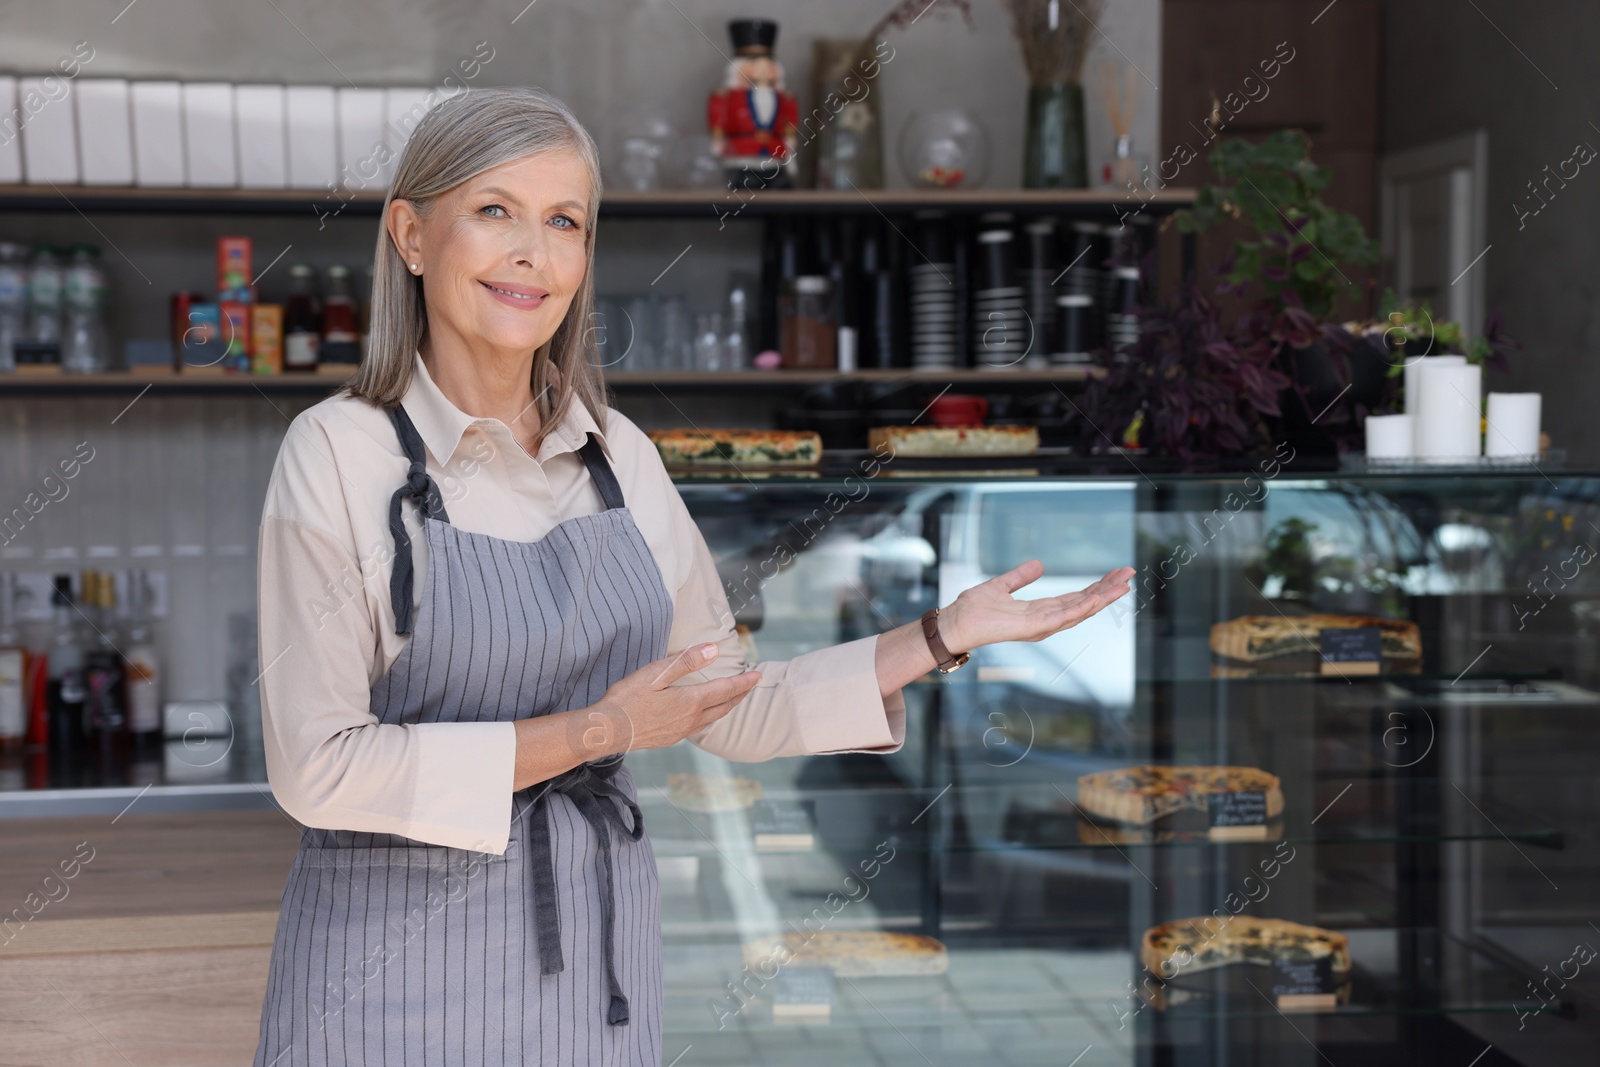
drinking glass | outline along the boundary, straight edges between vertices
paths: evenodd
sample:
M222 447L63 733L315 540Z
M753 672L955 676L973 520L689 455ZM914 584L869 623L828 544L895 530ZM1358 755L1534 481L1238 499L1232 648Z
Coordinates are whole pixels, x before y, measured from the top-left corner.
M699 313L695 317L694 352L694 368L700 371L714 372L725 369L724 364L723 325L721 312Z
M621 357L629 369L639 371L656 369L662 366L661 351L658 344L657 315L652 298L647 295L630 295L619 299L626 339ZM618 337L614 325L610 336Z
M685 370L693 367L693 324L687 299L682 294L659 297L656 309L658 315L654 324L659 354L657 365L661 370Z

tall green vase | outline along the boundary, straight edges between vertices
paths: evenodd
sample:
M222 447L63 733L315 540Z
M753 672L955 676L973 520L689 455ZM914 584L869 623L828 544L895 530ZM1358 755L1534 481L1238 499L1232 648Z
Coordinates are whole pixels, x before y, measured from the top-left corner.
M1073 83L1048 84L1029 87L1023 172L1023 186L1027 188L1084 188L1088 185L1083 87Z

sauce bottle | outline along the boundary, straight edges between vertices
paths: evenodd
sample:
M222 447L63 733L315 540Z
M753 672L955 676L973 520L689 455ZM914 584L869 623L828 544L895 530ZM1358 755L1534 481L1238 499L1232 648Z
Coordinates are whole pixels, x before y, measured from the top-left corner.
M322 314L322 339L318 357L321 363L356 364L361 360L359 324L349 268L335 264L328 269L328 288Z
M290 292L285 302L283 318L284 343L283 368L285 372L313 371L318 367L322 327L322 315L321 302L317 293L316 271L309 265L299 264L292 267Z

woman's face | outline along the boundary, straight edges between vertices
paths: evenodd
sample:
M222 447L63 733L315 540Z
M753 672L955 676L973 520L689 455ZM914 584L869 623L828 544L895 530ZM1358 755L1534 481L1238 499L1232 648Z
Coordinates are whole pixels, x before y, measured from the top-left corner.
M435 199L431 212L422 217L407 201L394 201L390 209L389 230L407 265L416 264L423 281L430 337L462 344L470 351L493 351L513 355L528 354L544 344L555 334L584 278L587 265L589 179L578 153L560 148L523 157L485 171Z

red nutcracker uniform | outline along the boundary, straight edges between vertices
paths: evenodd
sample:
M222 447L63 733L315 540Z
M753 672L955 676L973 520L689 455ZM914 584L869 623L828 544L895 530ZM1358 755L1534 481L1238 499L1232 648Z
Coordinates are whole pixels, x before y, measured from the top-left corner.
M772 157L782 162L788 157L785 137L798 122L798 108L793 96L775 88L738 87L719 90L708 97L707 120L709 129L721 131L725 139L724 155L730 157Z

